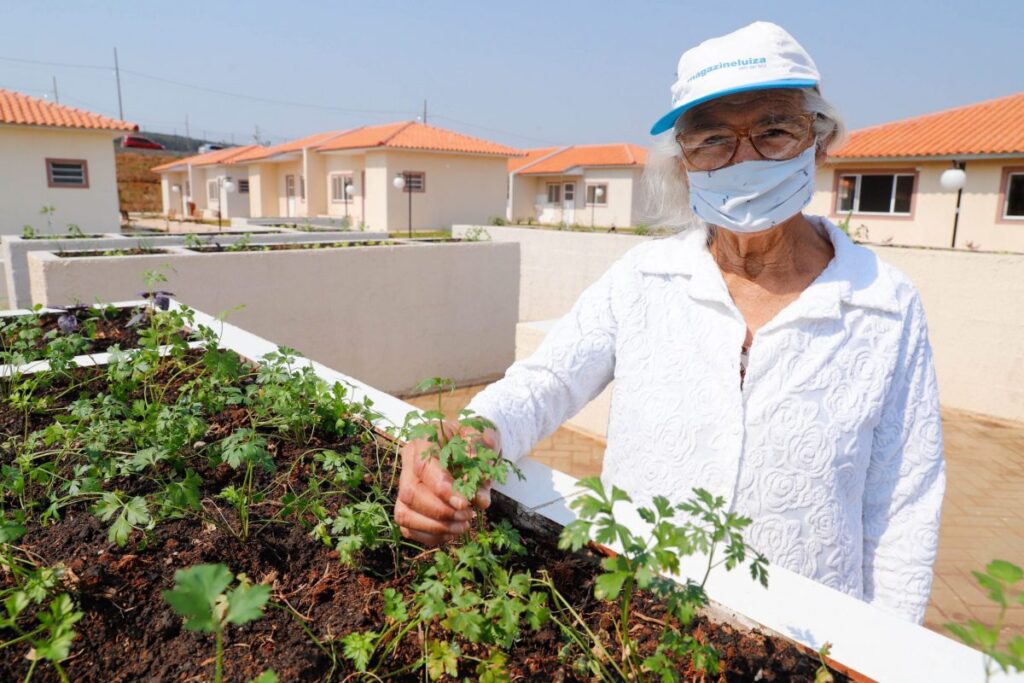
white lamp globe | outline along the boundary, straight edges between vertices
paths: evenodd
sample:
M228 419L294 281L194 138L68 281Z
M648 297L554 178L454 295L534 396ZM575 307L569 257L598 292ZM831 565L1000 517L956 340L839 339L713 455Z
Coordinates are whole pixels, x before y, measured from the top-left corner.
M177 184L173 184L171 188L172 192L177 193L181 192L181 186Z
M351 183L344 185L344 189L346 198L352 197L354 192L354 185Z
M966 180L966 174L964 170L957 168L948 169L941 174L940 179L940 184L943 189L950 191L961 190L965 186Z
M235 184L231 179L226 179L223 185L225 192L229 193L233 193L236 188Z
M599 199L604 196L605 191L602 187L598 187L596 188L595 189L595 197Z
M400 191L404 189L406 182L404 178L401 174L397 174L393 180L393 186Z

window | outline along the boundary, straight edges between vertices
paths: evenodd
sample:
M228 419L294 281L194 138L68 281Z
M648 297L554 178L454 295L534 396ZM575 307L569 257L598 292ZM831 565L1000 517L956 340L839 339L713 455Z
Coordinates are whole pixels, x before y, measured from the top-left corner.
M306 197L305 180L305 176L300 174L299 179L299 198L304 201Z
M1002 217L1008 219L1024 219L1024 170L1012 172L1008 174L1005 187L1005 201L1002 208L1003 212Z
M208 180L207 183L207 194L209 202L219 202L219 191L218 182L215 180Z
M331 201L341 203L350 202L355 194L355 188L352 174L336 174L330 176L331 184ZM349 185L353 186L346 198L345 187Z
M607 184L596 184L586 186L586 203L589 205L599 205L597 206L607 205L608 195Z
M556 204L560 202L561 184L547 184L547 202L550 204Z
M406 186L403 191L414 192L425 192L425 173L421 172L403 171L402 174L406 182Z
M887 173L883 174L865 173L841 175L838 179L836 194L836 213L870 213L879 214L910 215L915 181L915 175L911 173Z
M48 187L89 188L87 161L70 159L46 159Z
M574 202L575 188L575 183L566 183L564 186L564 192L563 196L566 203L570 203Z
M238 192L242 194L248 194L250 190L249 189L249 180L238 180Z

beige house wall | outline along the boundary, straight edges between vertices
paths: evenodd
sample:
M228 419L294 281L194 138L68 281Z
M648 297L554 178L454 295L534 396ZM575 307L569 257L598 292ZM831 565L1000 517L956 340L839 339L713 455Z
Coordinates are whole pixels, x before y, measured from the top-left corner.
M386 196L386 226L388 230L402 230L407 228L409 193L394 188L392 181L396 174L406 171L425 172L425 192L412 192L412 229L446 229L457 223L486 223L491 218L505 216L507 176L507 159L503 157L466 155L429 152L406 152L387 150L382 153L385 168ZM368 192L373 193L381 187L368 182ZM383 227L371 222L374 229ZM374 179L379 183L381 179L378 174Z
M836 171L913 172L917 174L911 217L880 217L870 214L852 214L849 228L863 240L870 243L951 248L956 210L957 192L943 189L940 184L941 174L952 167L951 161L893 161L886 162L867 162L831 163L819 168L816 174L816 192L806 212L828 216L836 222L846 219L846 214L836 214ZM1008 167L1024 167L1024 159L966 160L966 182L961 199L960 218L957 224L956 247L966 250L968 243L981 250L1024 252L1024 220L1017 222L1002 222L997 216L1003 170Z
M52 231L64 234L67 224L77 224L84 232L108 232L120 228L113 139L124 132L101 131L8 125L0 125L0 205L3 209L0 219L0 234L21 234L24 225L30 225L38 232L47 232L47 218L39 213L42 206L54 206L56 211L51 215ZM88 188L48 187L46 158L61 159L81 159L87 162Z
M641 169L633 168L594 167L584 169L582 175L512 175L513 193L510 204L510 221L524 221L530 219L536 222L575 224L600 227L627 227L638 223L637 201ZM546 201L548 183L559 183L564 193L564 185L571 182L576 184L576 190L571 213L564 202L548 205ZM586 203L586 189L588 185L606 185L605 204L591 206Z
M280 182L283 188L283 181L279 181L277 164L270 163L248 164L250 187L249 203L250 207L250 217L271 217L281 215L278 213L280 204L277 191Z
M363 174L365 167L365 155L361 154L322 154L324 162L323 175L320 181L325 189L327 215L338 218L342 218L348 215L352 226L358 226L365 218L366 193L363 178ZM332 177L336 175L349 175L354 188L352 198L348 205L346 214L346 203L342 201L333 201L331 194Z
M303 174L306 179L306 216L312 217L328 215L328 192L324 181L325 173L324 169L325 161L323 156L308 149L303 149Z

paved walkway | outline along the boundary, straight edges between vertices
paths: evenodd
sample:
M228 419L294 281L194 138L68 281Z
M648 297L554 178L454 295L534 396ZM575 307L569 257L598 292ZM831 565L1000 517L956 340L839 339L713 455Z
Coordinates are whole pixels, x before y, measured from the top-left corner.
M948 635L942 625L951 621L962 623L975 618L987 625L994 625L999 610L977 584L970 571L981 570L992 559L1003 559L1024 566L1024 425L946 408L943 412L943 431L947 464L947 489L944 502L933 590L925 621L927 627ZM536 446L529 456L576 477L600 474L605 443L564 427ZM455 416L483 386L461 388L444 398L443 407L447 415ZM1018 605L1008 611L1003 632L1005 637L1024 634L1024 606ZM409 400L420 408L436 407L436 398L420 398Z

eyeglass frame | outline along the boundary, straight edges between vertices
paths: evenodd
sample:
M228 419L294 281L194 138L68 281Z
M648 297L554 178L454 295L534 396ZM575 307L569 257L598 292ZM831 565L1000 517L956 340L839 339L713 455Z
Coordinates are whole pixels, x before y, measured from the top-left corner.
M761 152L750 133L754 128L770 124L759 123L755 125L739 128L725 124L710 126L706 128L722 128L729 129L735 136L736 144L729 158L721 165L711 169L696 168L696 170L707 172L718 170L730 165L740 147L740 143L745 139L749 141L752 148L760 155L766 159L772 159ZM805 140L812 132L814 123L820 117L818 113L805 112L791 118L807 120L807 127L803 136ZM691 164L696 165L689 156L685 147L680 139L685 131L681 130L675 134L675 141L679 146L684 158ZM783 161L794 158L802 153L803 149L796 151L792 156L781 159L773 159L771 160Z

